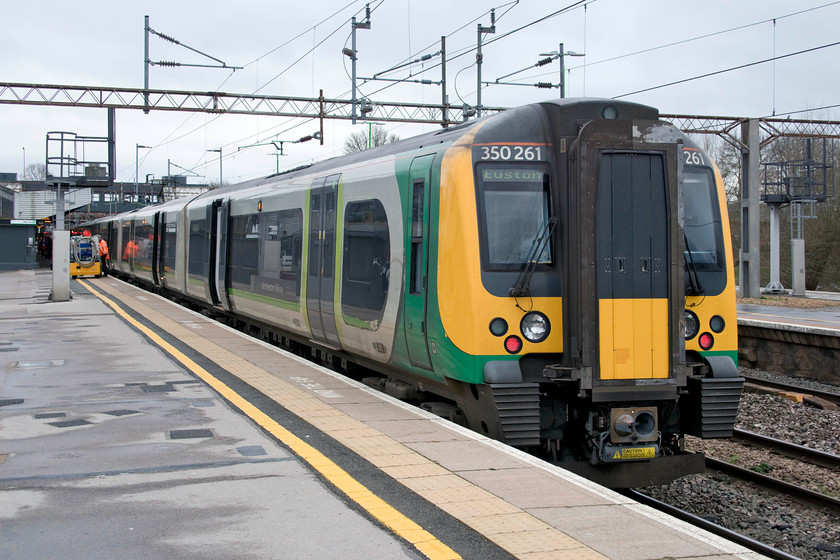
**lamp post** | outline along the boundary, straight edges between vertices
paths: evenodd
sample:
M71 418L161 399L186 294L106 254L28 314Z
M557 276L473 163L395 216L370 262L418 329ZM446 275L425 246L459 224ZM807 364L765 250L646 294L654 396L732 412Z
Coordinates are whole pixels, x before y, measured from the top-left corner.
M218 152L219 154L219 165L220 167L219 186L221 189L222 183L222 176L223 178L222 169L222 149L220 148L218 149L210 149L205 151L210 152Z
M139 149L143 148L144 149L150 149L151 147L143 145L136 144L136 158L135 181L135 202L139 202L138 184L139 176Z
M564 43L559 43L559 51L553 51L549 53L541 53L540 56L551 56L560 60L560 97L565 99L565 57L568 56L580 57L585 56L585 53L579 53L572 51L564 52Z
M26 156L25 147L22 147L23 153L23 173L21 179L21 181L25 181L26 167Z

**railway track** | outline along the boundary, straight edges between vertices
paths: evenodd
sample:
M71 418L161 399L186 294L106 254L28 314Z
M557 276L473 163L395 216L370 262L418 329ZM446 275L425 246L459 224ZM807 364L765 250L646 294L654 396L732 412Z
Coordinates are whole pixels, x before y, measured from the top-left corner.
M840 499L793 484L751 469L746 469L717 459L706 457L706 468L718 471L737 479L756 484L769 491L786 495L800 503L819 508L827 508L840 516Z
M694 451L704 451L707 456L707 474L681 478L668 487L642 489L642 496L631 495L637 500L772 558L798 558L817 560L836 557L840 550L837 521L840 511L837 481L840 471L840 459L836 445L824 443L837 441L838 410L827 403L840 403L840 395L830 386L816 386L802 379L787 383L744 375L751 384L777 391L754 391L752 395L746 394L739 417L743 427L763 432L759 434L737 428L731 439L702 441L693 439L687 446ZM822 400L817 406L793 406L787 401L772 396L779 391L807 394Z
M793 459L802 460L823 467L840 471L840 456L828 453L804 446L736 428L733 432L732 440L767 449Z
M808 394L831 403L840 407L840 393L825 391L796 384L770 380L763 378L755 377L747 375L741 375L747 383L761 387L796 393L801 393Z
M712 522L707 519L694 515L681 509L634 490L623 490L622 494L650 507L710 532L775 560L799 560L799 557L787 553L779 549Z
M706 463L708 471L722 473L734 479L751 483L769 492L784 495L797 502L811 508L824 509L840 516L840 499L835 498L797 485L786 482L756 471L740 467L707 456ZM785 552L770 544L762 542L731 529L635 490L621 492L639 502L734 542L754 551L778 560L790 560L798 557ZM793 458L814 457L815 463L828 468L837 469L840 464L840 457L807 449L803 447L749 432L738 430L735 437L754 444L759 441L761 446L777 450L784 449L783 453Z

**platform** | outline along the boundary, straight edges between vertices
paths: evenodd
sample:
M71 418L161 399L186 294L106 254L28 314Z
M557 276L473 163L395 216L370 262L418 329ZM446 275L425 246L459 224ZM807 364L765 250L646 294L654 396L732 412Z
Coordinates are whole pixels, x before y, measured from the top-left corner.
M539 559L762 558L746 549L657 512L551 465L447 422L113 278L72 280L72 301L49 303L51 275L47 271L0 272L0 557L7 559L52 558L424 558Z

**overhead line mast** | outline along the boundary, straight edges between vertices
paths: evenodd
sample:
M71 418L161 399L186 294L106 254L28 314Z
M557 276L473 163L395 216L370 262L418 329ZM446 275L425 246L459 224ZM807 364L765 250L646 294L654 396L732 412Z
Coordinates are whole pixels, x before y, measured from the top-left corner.
M223 61L187 45L174 38L150 28L149 23L149 16L146 14L144 22L144 89L149 90L149 67L154 65L169 67L193 67L230 69L234 70L243 69L243 67L229 66ZM207 65L182 63L171 61L159 61L155 62L151 61L149 51L149 40L150 34L154 34L162 39L187 49L212 60L220 64L218 65ZM144 96L146 103L146 107L143 112L149 114L149 96L147 92Z
M477 117L481 117L482 108L481 97L482 82L481 79L481 70L483 59L483 55L481 49L483 35L486 33L494 34L496 30L495 27L495 10L491 9L491 27L484 27L479 23L477 26L477 49L476 53L477 75L477 91L476 114Z
M357 116L356 108L357 106L356 64L357 60L356 33L356 29L371 29L370 14L370 8L368 3L366 6L366 18L364 22L358 23L354 15L351 19L351 34L352 38L351 49L343 49L343 53L351 59L352 75L352 110L351 114L352 120L352 124L356 124ZM363 116L369 109L364 104L362 110Z

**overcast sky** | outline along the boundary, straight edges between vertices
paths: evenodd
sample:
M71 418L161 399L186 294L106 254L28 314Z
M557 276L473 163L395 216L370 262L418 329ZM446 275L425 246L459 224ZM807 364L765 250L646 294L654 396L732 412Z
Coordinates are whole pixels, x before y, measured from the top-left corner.
M840 41L840 1L708 0L699 3L668 0L591 0L561 14L536 22L576 2L545 0L468 0L372 0L371 29L357 31L358 75L366 78L407 61L438 52L441 36L446 36L448 93L452 105L476 104L476 24L490 25L490 8L496 8L496 33L484 37L482 79L488 82L532 65L563 42L566 51L585 53L586 57L567 57L566 97L617 97L654 106L664 113L742 117L786 116L840 120L840 105L840 45L828 46ZM239 69L151 67L150 88L312 97L350 98L350 60L340 52L350 45L350 17L363 18L365 2L344 0L257 2L147 0L143 2L31 0L5 3L0 38L0 82L143 88L144 15L149 15L151 28ZM203 114L117 110L117 181L134 181L136 144L153 147L140 150L140 177L166 175L169 161L173 175L192 168L198 176L190 182L219 181L219 154L206 151L223 149L224 182L238 182L274 173L277 163L272 146L238 148L270 140L293 140L318 130L318 121L260 116L216 116ZM83 136L107 136L107 115L104 109L34 107L0 104L0 172L22 172L25 164L44 163L47 131L67 131ZM280 170L342 154L344 139L355 129L348 122L327 120L324 143L285 144ZM360 93L376 101L440 103L441 89L437 85L399 84L377 81L360 85ZM559 90L492 84L481 89L483 105L508 107L559 97ZM218 63L152 35L150 42L150 60L212 65ZM559 61L500 80L520 83L559 82ZM409 65L387 77L440 80L440 68L419 73L440 60L435 56L426 63ZM431 126L387 124L389 131L404 138L435 128Z

